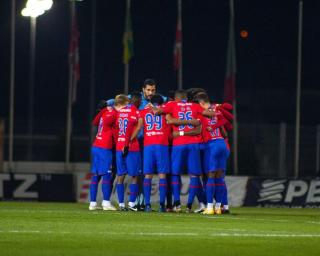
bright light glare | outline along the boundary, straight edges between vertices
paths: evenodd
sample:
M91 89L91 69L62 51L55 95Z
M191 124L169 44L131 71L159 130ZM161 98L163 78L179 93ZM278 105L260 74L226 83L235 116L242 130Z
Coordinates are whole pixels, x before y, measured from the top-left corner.
M37 17L43 14L44 14L44 12L48 10L52 7L53 3L53 1L51 0L28 0L28 1L25 8L21 11L21 14L24 16Z

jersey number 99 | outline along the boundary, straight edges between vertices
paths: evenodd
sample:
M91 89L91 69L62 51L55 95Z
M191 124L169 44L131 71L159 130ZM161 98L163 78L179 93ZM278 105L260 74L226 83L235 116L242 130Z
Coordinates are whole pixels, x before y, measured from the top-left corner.
M147 130L153 130L151 129L155 128L155 130L160 130L162 127L162 116L160 115L155 115L148 113L145 117L145 122L147 126Z

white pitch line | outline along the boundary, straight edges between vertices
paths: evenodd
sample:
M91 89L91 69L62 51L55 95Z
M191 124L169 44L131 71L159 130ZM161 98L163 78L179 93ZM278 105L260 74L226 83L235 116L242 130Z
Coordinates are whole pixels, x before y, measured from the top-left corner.
M202 237L206 236L215 237L250 237L271 238L275 237L284 238L296 238L303 237L316 238L320 238L320 234L295 234L285 233L281 234L271 233L215 233L208 234L204 233L198 234L200 233L192 233L188 232L184 233L174 232L176 233L164 232L128 232L124 233L118 232L80 232L77 234L91 234L108 235L121 236L125 235L136 236L152 236L159 237L163 236L190 237ZM6 233L37 234L71 234L74 232L64 231L51 231L29 230L0 230L0 233Z
M320 222L312 221L307 221L308 224L315 224L320 225Z
M268 237L283 237L287 238L294 237L292 238L299 237L309 237L313 238L320 237L320 234L280 234L264 233L258 234L260 233L219 233L215 234L211 234L210 236L219 237L263 237L261 238Z

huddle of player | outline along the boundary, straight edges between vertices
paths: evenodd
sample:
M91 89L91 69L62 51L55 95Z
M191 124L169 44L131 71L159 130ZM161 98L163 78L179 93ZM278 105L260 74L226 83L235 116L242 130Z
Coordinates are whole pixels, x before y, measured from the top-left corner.
M186 169L190 178L188 200L186 211L190 213L195 196L199 202L199 208L194 212L201 212L205 214L214 214L229 213L227 198L227 190L224 178L228 156L230 152L227 139L227 130L232 129L232 106L226 103L222 104L211 104L208 96L204 90L198 88L187 91L178 89L174 94L174 99L164 102L163 97L157 93L150 97L150 102L143 109L138 110L140 102L123 94L115 96L114 106L101 105L92 123L98 127L97 134L92 146L92 180L90 186L90 201L89 210L95 210L99 208L96 202L97 189L99 181L102 180L102 186L103 199L102 206L103 210L117 210L110 202L112 186L112 177L113 151L115 147L116 169L116 188L120 211L137 211L136 199L138 192L138 179L144 175L143 186L143 192L145 200L145 212L152 212L150 199L153 174L159 174L159 212L166 212L165 204L168 186L171 186L174 212L181 212L180 194L181 186L181 176ZM131 176L130 191L127 208L125 205L124 180L126 175ZM138 135L143 131L143 145L139 145ZM168 185L168 176L170 177Z

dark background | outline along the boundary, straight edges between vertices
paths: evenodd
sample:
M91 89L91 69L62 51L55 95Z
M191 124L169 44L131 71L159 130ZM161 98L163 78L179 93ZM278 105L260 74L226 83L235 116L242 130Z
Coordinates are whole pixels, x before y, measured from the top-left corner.
M238 122L256 127L262 125L279 125L281 121L293 126L295 122L297 63L298 16L298 0L235 0L235 27L237 70L236 88L237 92ZM55 150L63 154L42 156L55 160L63 158L68 82L68 50L70 31L70 2L66 0L55 0L51 10L37 19L36 57L34 100L34 134L53 135L59 138ZM213 101L222 101L226 64L226 56L229 22L229 0L183 0L183 88L200 87L207 89ZM131 12L134 42L134 57L130 64L130 90L140 89L145 78L155 78L158 83L158 90L164 94L177 87L177 76L173 68L173 51L177 14L177 5L175 0L132 0ZM96 19L95 104L101 99L108 99L123 91L122 37L124 28L125 10L125 0L96 0ZM313 127L319 123L319 106L320 93L318 80L320 49L320 0L304 0L301 118L302 125ZM85 0L76 4L80 34L80 58L81 78L78 87L78 97L73 109L73 140L80 136L89 137L92 106L90 100L92 17L92 0ZM28 104L29 46L30 20L19 14L27 1L17 0L16 13L15 135L27 133ZM8 134L9 111L10 59L10 18L11 8L10 1L1 0L0 5L0 117L5 120ZM84 147L81 152L72 154L73 160L88 160L90 140L83 140L78 148ZM247 30L249 34L248 38L240 38L240 30ZM19 152L19 145L15 144L17 148L15 158L23 158L23 152ZM293 139L288 136L290 144ZM255 140L252 145L260 142Z

